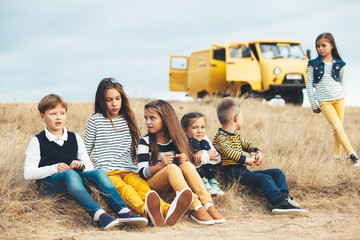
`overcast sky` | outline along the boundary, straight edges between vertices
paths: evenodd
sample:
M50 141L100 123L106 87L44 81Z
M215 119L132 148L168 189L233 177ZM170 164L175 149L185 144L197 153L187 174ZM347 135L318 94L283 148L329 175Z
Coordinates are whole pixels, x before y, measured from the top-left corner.
M337 1L329 0L325 1L307 0L299 1L279 0L241 1L237 0L229 1L200 0L166 1L154 0L150 1L80 0L14 0L10 1L0 0L0 102L10 102L14 101L37 102L47 93L56 93L62 95L67 101L93 101L98 81L105 77L113 77L123 84L128 95L135 97L169 98L174 95L168 91L169 56L173 54L188 55L193 51L208 48L211 43L223 44L227 41L247 41L266 38L285 38L299 40L305 50L311 49L313 58L317 55L314 46L315 39L321 32L333 32L341 56L347 63L348 78L346 84L346 105L360 106L359 92L360 88L360 30L360 1Z

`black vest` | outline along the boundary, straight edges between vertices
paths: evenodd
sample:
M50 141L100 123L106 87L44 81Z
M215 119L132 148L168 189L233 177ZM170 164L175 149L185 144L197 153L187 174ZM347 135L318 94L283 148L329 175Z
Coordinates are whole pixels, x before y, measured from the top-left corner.
M63 147L54 142L49 141L45 134L45 130L36 135L39 141L40 145L40 151L41 159L39 163L39 167L47 166L63 162L69 166L73 160L77 160L77 156L78 148L76 137L74 133L68 131L68 139L64 142Z

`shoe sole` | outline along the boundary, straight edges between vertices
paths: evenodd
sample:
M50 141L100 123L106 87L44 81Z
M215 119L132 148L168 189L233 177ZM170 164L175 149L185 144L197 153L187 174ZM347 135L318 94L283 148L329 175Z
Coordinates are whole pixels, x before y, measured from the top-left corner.
M167 226L172 226L176 224L177 222L189 208L192 202L192 193L190 189L186 188L181 191L175 198L169 208L168 211L165 222Z
M148 222L149 221L145 218L140 217L138 218L132 218L122 219L118 219L120 223L125 225L128 226L139 227L143 227L147 226Z
M100 229L104 230L108 230L117 226L121 225L120 221L117 219L116 220L109 223L106 227Z
M272 213L276 215L293 215L302 216L307 215L307 211L304 209L274 209L273 211L272 209Z
M192 215L190 215L190 218L199 224L204 225L211 225L215 224L215 220L203 221L201 221L196 218Z
M146 195L145 202L145 210L154 226L158 227L162 227L165 226L165 221L163 216L161 212L161 201L159 196L155 191L151 191Z

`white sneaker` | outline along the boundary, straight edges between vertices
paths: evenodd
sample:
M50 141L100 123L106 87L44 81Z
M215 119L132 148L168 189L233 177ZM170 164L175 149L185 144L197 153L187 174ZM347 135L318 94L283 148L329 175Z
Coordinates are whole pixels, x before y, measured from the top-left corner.
M208 179L206 178L202 178L202 180L204 184L207 191L212 195L217 195L218 193L218 191L212 187L212 185L210 184Z
M209 183L212 187L212 188L216 190L217 193L214 195L218 195L220 196L224 195L224 193L220 188L218 185L219 185L219 184L215 178L214 179L210 179L209 182Z
M181 191L177 192L177 196L175 197L168 210L167 215L165 221L167 226L172 226L176 224L177 222L189 208L192 202L192 191L188 188L186 188Z

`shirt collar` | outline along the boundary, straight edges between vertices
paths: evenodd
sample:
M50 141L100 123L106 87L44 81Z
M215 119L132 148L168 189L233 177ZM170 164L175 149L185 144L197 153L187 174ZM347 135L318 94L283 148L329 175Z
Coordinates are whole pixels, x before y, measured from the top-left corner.
M219 128L219 131L226 133L226 134L231 136L235 136L235 133L232 133L228 132L221 128Z
M57 140L55 139L60 139L64 141L67 141L68 137L68 135L66 127L63 127L63 129L64 131L62 136L58 137L57 137L54 135L45 127L45 134L47 138L50 142L53 141Z

